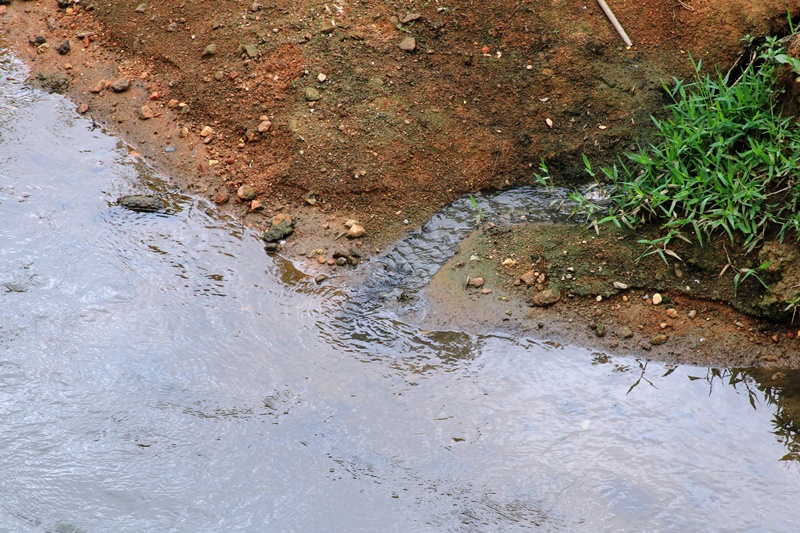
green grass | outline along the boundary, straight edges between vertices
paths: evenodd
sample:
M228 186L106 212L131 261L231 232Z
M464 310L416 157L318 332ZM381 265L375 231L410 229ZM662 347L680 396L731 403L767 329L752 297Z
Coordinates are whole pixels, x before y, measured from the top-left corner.
M783 116L779 98L781 92L776 81L776 73L783 63L793 66L775 39L768 39L735 82L720 74L714 76L701 74L701 64L697 62L695 80L687 84L676 79L671 87L664 86L673 103L668 106L669 118L660 121L653 119L657 129L656 142L624 157L615 165L596 172L585 158L587 173L606 184L611 207L604 213L579 194L570 195L578 204L578 209L596 224L607 224L635 228L643 224L661 224L663 237L644 242L652 253L677 256L667 247L673 239L696 240L700 243L724 234L731 242L740 242L748 252L758 247L767 235L797 239L800 226L800 130L794 118Z

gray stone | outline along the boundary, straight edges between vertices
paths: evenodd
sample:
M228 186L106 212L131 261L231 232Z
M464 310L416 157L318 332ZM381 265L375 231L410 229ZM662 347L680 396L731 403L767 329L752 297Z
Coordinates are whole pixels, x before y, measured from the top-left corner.
M115 92L120 93L127 91L130 87L130 80L127 78L121 78L114 81L109 87Z
M242 45L242 48L245 53L250 59L254 59L259 56L259 52L258 48L256 44L249 43Z
M294 223L291 219L284 219L271 226L270 229L263 234L262 239L268 243L274 243L284 239L293 233Z
M217 48L216 44L212 43L205 47L202 53L202 58L207 58L211 57L216 54Z
M62 44L58 46L57 51L60 55L64 55L68 54L71 50L71 46L69 41L67 40L62 43Z
M158 212L164 210L165 206L161 199L152 195L128 195L117 198L117 204L121 206L135 211L148 212Z

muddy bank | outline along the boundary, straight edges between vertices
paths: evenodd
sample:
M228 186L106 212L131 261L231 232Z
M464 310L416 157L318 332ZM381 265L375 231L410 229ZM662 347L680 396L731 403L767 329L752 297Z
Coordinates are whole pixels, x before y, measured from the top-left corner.
M432 306L424 322L427 328L452 328L480 333L496 330L498 324L505 330L557 342L591 346L600 352L632 354L678 363L727 366L800 366L800 325L754 317L762 304L771 304L768 292L752 277L741 282L737 290L733 282L734 270L750 264L758 258L728 251L724 242L695 248L678 249L683 261L671 258L667 263L656 255L640 257L646 249L635 240L646 235L625 233L604 228L598 236L594 230L567 224L542 223L501 226L486 224L464 241L458 253L434 277L426 293ZM724 268L729 256L732 267Z
M268 230L276 215L283 224L290 216L293 231L281 251L318 276L339 276L423 222L445 205L465 193L532 183L540 161L545 161L559 184L584 180L581 157L585 152L598 167L650 138L650 115L660 115L665 100L661 80L691 75L689 52L708 68L727 68L742 50L741 37L781 32L786 24L786 2L711 1L652 6L623 0L612 5L635 44L626 49L594 3L576 6L566 2L462 5L360 2L354 5L301 2L79 3L45 0L38 2L16 1L0 8L0 26L3 37L32 70L31 83L70 96L78 112L127 141L131 158L147 160L173 179L175 187L203 196L255 229ZM714 283L724 263L678 277L673 265L660 272L656 263L624 263L627 293L604 286L558 284L576 268L582 281L591 279L587 270L614 264L591 254L580 264L559 266L560 274L541 283L515 285L524 273L537 268L529 234L540 230L532 225L501 234L478 234L433 281L428 293L435 302L427 320L442 327L489 330L509 325L550 338L679 361L727 364L794 364L791 327L766 325L716 302L731 299L749 313L747 295L756 298L751 278L732 299L731 271ZM528 307L537 284L558 291L559 300L550 307ZM573 245L569 231L540 246L545 252ZM643 304L654 288L673 300L655 306ZM709 293L681 290L692 273ZM485 277L485 286L465 291L462 286L466 277ZM494 271L498 256L518 262ZM348 240L348 220L364 229ZM733 257L732 265L740 269L753 259ZM790 12L800 12L800 2L789 2ZM663 318L669 304L678 316ZM759 347L742 355L747 342ZM506 281L492 286L494 274Z
M33 70L33 79L49 88L65 91L88 115L129 142L135 155L145 156L176 177L176 185L204 195L255 227L266 229L275 213L291 214L304 249L327 246L349 218L366 227L365 246L382 248L464 193L528 183L543 158L559 181L583 180L581 154L587 154L599 166L650 135L650 115L660 114L664 100L660 81L691 73L687 52L711 68L726 68L741 51L741 37L771 34L786 26L786 10L800 11L800 2L706 1L653 6L629 1L615 1L613 7L635 44L626 49L596 4L576 5L567 2L460 5L368 2L322 5L311 2L80 2L48 0L33 2L17 0L4 7L0 20L4 36ZM122 79L131 87L119 92L113 84ZM253 195L237 194L244 184L252 188Z

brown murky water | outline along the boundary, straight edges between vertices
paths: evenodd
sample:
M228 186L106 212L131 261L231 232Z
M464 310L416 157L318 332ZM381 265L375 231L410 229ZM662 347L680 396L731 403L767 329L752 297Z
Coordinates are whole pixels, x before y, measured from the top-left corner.
M414 293L449 252L463 204L441 214L428 229L429 242L414 234L381 260L364 286L348 292L314 283L282 261L266 257L256 237L200 200L174 192L154 173L130 161L123 146L74 114L71 103L23 88L21 68L6 55L0 85L0 424L0 531L519 531L792 531L800 518L800 474L796 460L782 460L796 445L784 402L792 399L779 387L766 389L747 374L688 367L673 368L525 339L422 331L413 324L424 303L417 302L402 313L388 303L404 290ZM153 191L165 195L170 215L134 213L112 205L118 195ZM404 275L380 276L383 263Z

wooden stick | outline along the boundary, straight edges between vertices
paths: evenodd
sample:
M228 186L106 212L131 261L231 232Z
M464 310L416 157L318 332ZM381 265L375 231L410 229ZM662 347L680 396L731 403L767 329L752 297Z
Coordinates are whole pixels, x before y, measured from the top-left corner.
M620 24L614 14L604 0L596 0L605 14L627 46L632 46L632 43L625 31Z

